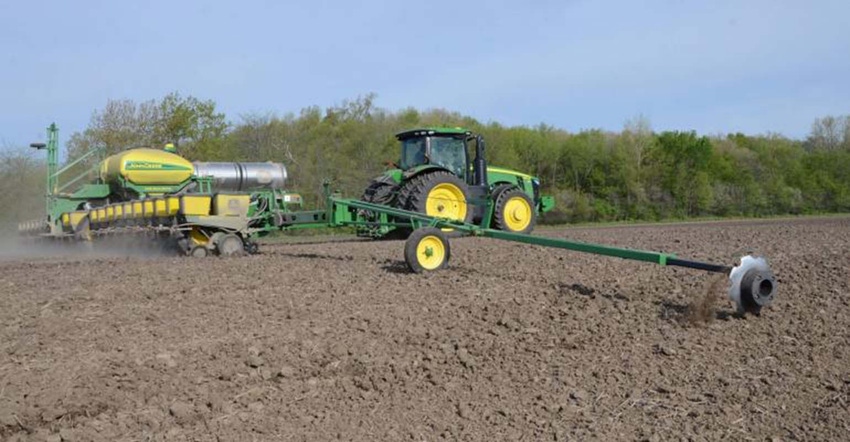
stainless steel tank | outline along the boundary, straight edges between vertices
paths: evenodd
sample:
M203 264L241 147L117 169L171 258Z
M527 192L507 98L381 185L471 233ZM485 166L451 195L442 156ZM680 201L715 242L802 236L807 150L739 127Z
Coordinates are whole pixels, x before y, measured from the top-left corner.
M195 177L212 177L214 190L239 191L262 189L280 189L284 187L287 176L287 172L283 164L270 162L258 163L218 162L193 162Z

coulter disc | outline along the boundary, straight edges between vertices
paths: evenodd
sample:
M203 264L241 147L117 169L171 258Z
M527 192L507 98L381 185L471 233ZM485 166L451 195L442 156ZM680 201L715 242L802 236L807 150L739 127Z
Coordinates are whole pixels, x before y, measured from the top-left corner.
M740 264L732 269L729 276L730 280L729 297L736 304L739 313L750 313L758 315L762 307L769 305L773 301L776 290L777 282L765 258L751 255L746 255L740 259Z

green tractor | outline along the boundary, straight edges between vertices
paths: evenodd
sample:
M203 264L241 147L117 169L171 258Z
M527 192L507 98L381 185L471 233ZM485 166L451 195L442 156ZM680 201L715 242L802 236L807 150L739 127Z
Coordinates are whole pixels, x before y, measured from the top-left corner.
M422 213L432 216L458 220L516 233L529 233L534 229L538 214L551 210L554 206L554 198L540 195L540 182L537 177L506 169L488 166L485 157L485 143L483 137L461 128L425 128L405 131L395 135L401 144L401 159L382 175L372 180L361 199L369 202ZM410 233L390 226L377 224L373 226L362 227L358 232L361 236L383 237L393 232L399 234ZM470 145L474 146L475 158L471 160L469 156ZM487 204L489 198L492 204Z

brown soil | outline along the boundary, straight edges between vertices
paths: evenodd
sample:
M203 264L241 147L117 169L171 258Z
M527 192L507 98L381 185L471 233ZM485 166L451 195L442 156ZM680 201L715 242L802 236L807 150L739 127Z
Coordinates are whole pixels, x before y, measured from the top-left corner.
M732 304L712 287L714 274L478 238L454 239L450 269L422 276L408 273L401 258L403 243L356 241L265 245L261 254L245 258L102 257L8 258L0 262L0 440L90 441L299 440L844 440L850 430L850 217L773 222L740 222L538 231L545 235L676 253L682 257L728 264L751 249L768 256L779 283L778 301L759 316L736 317Z

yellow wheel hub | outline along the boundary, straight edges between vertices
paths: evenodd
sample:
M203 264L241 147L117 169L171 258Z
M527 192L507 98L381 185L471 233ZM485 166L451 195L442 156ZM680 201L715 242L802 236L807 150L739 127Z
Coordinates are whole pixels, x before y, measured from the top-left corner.
M467 203L462 190L455 185L450 183L442 183L437 185L429 192L426 204L426 214L430 216L440 217L463 221L466 217L467 211Z
M446 259L446 247L442 240L438 237L433 235L429 235L422 238L417 246L416 253L416 258L419 264L426 270L433 270L439 268Z
M506 202L503 213L503 218L505 223L510 230L518 232L527 228L533 218L532 208L524 198L520 197L512 197Z

